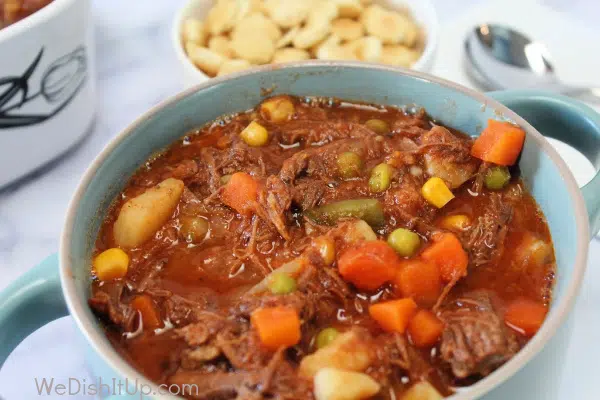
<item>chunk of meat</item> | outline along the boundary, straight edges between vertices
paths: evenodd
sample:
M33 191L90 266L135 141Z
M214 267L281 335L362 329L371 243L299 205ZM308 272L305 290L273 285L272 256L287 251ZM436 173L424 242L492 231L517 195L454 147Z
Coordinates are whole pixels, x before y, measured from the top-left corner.
M218 357L222 353L219 347L212 345L204 345L194 349L187 349L182 351L181 358L181 364L182 368L190 370L197 369L206 363L211 361Z
M128 332L132 331L136 314L130 307L121 301L121 297L124 287L123 282L118 282L105 285L101 290L96 290L93 295L88 301L88 303L94 312L100 316L108 319L117 326L121 326L124 330Z
M323 197L326 191L327 187L326 181L319 179L302 179L297 179L292 191L292 201L303 210L307 210L316 206Z
M200 294L205 296L199 296L199 301L188 299L178 295L171 295L165 302L166 317L176 326L183 326L202 318L203 311L207 306L210 293L206 292Z
M293 184L297 178L303 174L314 177L326 176L322 160L317 149L309 149L296 153L291 157L284 161L280 171L279 175L284 182L289 184Z
M513 332L506 328L503 321L496 313L489 293L485 291L477 291L455 300L441 312L440 317L447 324L442 336L440 350L442 359L449 364L455 377L461 379L475 375L486 376L513 356L519 349L519 345Z
M270 351L261 346L261 342L257 334L251 330L247 323L237 325L232 324L218 333L213 343L221 350L223 354L234 368L238 369L247 370L258 369L266 363L271 353Z
M288 188L278 176L271 175L267 178L264 189L259 192L258 200L264 211L265 218L276 228L278 232L284 239L289 240L290 236L287 227L287 221L286 212L290 209L292 198Z
M299 314L304 316L304 317L313 315L315 305L309 303L307 297L302 293L297 291L292 293L284 295L244 295L237 304L233 307L232 311L233 315L249 318L251 313L258 308L269 308L281 306L284 307L290 307L296 310Z
M502 194L498 193L491 193L489 196L489 202L483 211L483 214L478 217L476 221L467 232L465 246L469 253L469 257L470 261L473 266L479 266L487 263L496 258L501 256L504 248L504 242L508 229L508 225L512 217L513 211L513 207L502 198Z
M340 139L322 146L310 148L297 152L291 157L284 161L279 174L283 181L288 184L294 183L295 179L303 175L320 178L326 180L336 176L337 172L337 156L344 152L351 151L357 153L365 162L370 159L378 158L393 151L392 143L387 141L381 137L371 135L360 139Z
M374 347L375 363L366 371L379 382L388 385L392 383L389 379L393 379L395 370L400 370L408 375L412 381L416 382L427 377L427 376L436 369L422 356L422 354L408 343L406 336L398 333L386 333L375 338Z
M470 155L471 140L466 138L461 138L453 134L447 129L441 126L434 126L430 131L424 134L421 138L422 149L427 173L431 176L436 176L444 180L451 189L457 188L474 176L479 166L479 161Z
M431 127L428 117L424 109L420 109L416 112L411 114L406 114L401 116L392 123L391 128L392 132L400 136L413 137L417 137L428 131Z
M252 387L254 382L258 381L258 373L254 372L239 371L233 372L217 372L209 373L197 371L193 371L179 370L169 378L169 384L180 386L182 389L187 388L184 393L194 399L206 400L213 399L233 399L241 388L245 386Z
M175 330L175 333L184 339L188 345L193 347L202 345L206 343L227 325L227 322L223 316L213 313L205 312L198 318L197 322L187 325L182 328Z
M282 143L291 144L301 141L308 145L315 143L324 144L338 139L349 138L361 138L375 135L375 133L364 125L340 120L313 120L300 119L290 121L280 126L280 136Z

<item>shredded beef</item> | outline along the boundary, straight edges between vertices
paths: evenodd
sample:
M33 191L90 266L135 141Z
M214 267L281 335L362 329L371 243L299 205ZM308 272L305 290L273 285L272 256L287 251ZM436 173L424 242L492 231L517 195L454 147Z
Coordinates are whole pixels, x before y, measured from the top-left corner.
M293 202L303 210L307 210L317 206L319 202L323 197L327 187L327 182L320 179L305 179L301 178L296 180L296 184L293 186L292 197Z
M293 308L299 312L297 313L307 312L307 297L302 293L297 291L292 293L284 295L244 295L232 310L233 315L248 318L253 311L258 308L282 306L285 306Z
M193 346L198 346L204 344L227 325L226 318L216 313L205 312L200 315L195 323L189 324L175 331L180 336L185 340L188 345Z
M288 188L278 176L269 176L266 181L265 186L265 190L259 193L259 202L264 210L266 215L265 216L284 239L289 240L290 237L287 226L287 218L286 213L290 207L292 198Z
M461 379L474 375L483 376L487 375L514 355L519 349L519 345L513 332L506 328L502 320L497 314L493 306L490 293L483 291L477 291L457 299L442 310L440 316L446 325L442 335L440 349L442 359L449 364L455 377Z
M88 301L88 303L94 312L95 311L100 317L107 317L114 324L127 332L132 331L136 314L130 307L122 302L122 295L124 287L124 283L121 282L109 285L101 290L95 291L94 295Z
M470 155L471 141L464 138L460 138L456 136L447 129L441 126L434 126L431 130L423 135L421 139L421 144L427 173L432 176L440 177L448 184L450 188L457 188L474 176L479 166L479 161Z
M189 392L185 394L192 398L202 400L223 400L234 399L239 389L247 385L254 385L254 382L258 381L257 377L258 373L253 373L244 371L228 372L218 372L210 373L194 371L179 370L169 378L169 383L184 388L188 388Z
M353 138L362 138L375 135L375 133L364 125L338 120L292 120L280 126L280 136L283 143L292 144L301 141L308 145L315 143L323 144L331 142L338 139Z
M496 258L500 257L504 249L504 242L508 229L508 224L512 218L513 210L512 206L504 201L500 193L491 193L489 196L489 202L482 214L468 231L465 242L465 246L469 253L470 263L474 266L479 266L487 263Z

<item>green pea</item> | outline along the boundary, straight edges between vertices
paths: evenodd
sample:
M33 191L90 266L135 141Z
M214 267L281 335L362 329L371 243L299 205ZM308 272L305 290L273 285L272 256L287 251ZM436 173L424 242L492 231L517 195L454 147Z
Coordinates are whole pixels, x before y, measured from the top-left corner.
M510 180L511 176L508 168L500 166L496 166L491 168L487 170L484 180L485 187L491 190L499 190L503 188L507 185Z
M188 243L198 243L204 240L210 228L209 223L205 218L193 216L185 216L180 217L181 224L180 233Z
M316 346L318 350L329 345L336 339L339 334L339 330L329 327L331 328L326 328L319 332L316 338Z
M367 121L366 120L365 125L367 127L376 133L383 135L388 133L390 132L390 128L388 123L380 119L371 119Z
M360 175L360 171L362 168L363 162L359 155L353 152L345 152L338 155L337 160L337 164L339 173L341 177L345 179L349 179L354 178Z
M393 172L393 168L389 165L385 163L382 163L373 168L369 182L369 188L371 192L382 192L388 189L390 185Z
M414 255L420 247L421 243L420 237L415 233L409 230L402 228L400 228L393 231L388 237L387 241L390 246L399 254L404 257L410 257Z
M288 294L294 292L296 289L296 283L295 279L284 273L278 272L274 272L268 282L269 291L274 294Z

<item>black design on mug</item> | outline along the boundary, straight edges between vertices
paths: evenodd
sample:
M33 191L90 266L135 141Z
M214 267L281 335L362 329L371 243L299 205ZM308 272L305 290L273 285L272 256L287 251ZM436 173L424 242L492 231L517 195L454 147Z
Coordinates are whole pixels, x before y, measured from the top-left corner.
M84 47L80 46L73 51L57 59L48 66L42 77L39 90L35 93L29 95L30 87L30 80L43 56L44 48L41 49L36 57L22 75L0 78L0 129L22 127L38 124L52 118L65 108L76 96L85 82L87 75L87 59ZM40 113L32 111L34 99L42 98L46 105L55 105L50 112Z

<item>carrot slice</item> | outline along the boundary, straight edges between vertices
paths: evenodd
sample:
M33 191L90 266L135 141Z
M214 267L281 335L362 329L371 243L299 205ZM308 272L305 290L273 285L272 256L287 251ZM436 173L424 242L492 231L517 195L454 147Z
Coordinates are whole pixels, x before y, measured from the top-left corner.
M300 320L296 310L290 307L280 306L275 307L257 309L251 313L251 323L257 331L262 344L266 348L273 350L283 347L293 346L299 342L301 337L300 326Z
M437 342L444 328L444 323L431 312L427 310L419 310L410 321L408 327L410 338L413 344L418 347L431 347Z
M471 149L471 155L484 161L506 166L513 165L516 161L523 147L525 136L525 131L521 128L508 122L494 120L490 119L487 126L475 141Z
M457 237L452 233L440 233L433 236L433 243L422 252L421 256L423 260L430 262L438 266L443 281L449 282L457 278L463 277L467 275L468 256Z
M259 186L255 179L247 173L241 172L237 172L232 175L229 181L225 186L221 194L221 199L223 203L237 211L239 213L245 215L251 214L254 210L255 204L257 199Z
M538 302L531 300L521 298L516 300L510 304L506 311L504 318L506 324L518 332L529 337L533 336L539 329L543 323L548 310L546 306Z
M437 300L440 295L442 288L442 282L438 266L432 263L419 260L407 260L402 263L400 270L394 279L395 289L397 294L402 297L412 297L416 303L422 306L432 306Z
M341 275L344 279L354 284L357 288L367 290L373 290L394 278L400 266L400 261L395 251L385 242L378 240L361 242L356 246L345 251L340 257L338 261L338 268Z
M388 332L393 332L404 333L410 320L417 310L417 305L412 298L389 301L375 304L369 306L369 315L380 325L382 329Z
M162 322L155 307L154 306L151 297L146 295L138 295L133 298L130 304L132 308L140 312L143 324L143 327L152 330L162 327Z

